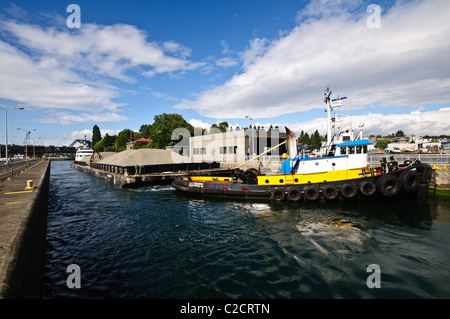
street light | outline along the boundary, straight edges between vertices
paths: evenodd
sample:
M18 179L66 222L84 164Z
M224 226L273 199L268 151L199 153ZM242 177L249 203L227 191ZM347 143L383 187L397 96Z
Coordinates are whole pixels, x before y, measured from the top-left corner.
M30 140L30 137L31 131L28 131L21 128L17 128L17 130L21 130L25 132L26 132L26 136L24 142L25 140L25 160L28 161L28 152L27 150L28 140ZM34 158L34 144L33 146L33 160ZM34 131L36 131L36 129L31 129Z
M7 127L7 112L8 110L17 109L22 110L25 108L17 106L15 107L9 107L11 108L4 107L0 107L1 110L2 108L5 112L5 152L6 164L8 164L8 144Z
M252 156L254 156L254 131L252 127L252 151L251 149L252 153ZM251 121L253 121L253 118L249 116L245 116L245 118L247 118Z

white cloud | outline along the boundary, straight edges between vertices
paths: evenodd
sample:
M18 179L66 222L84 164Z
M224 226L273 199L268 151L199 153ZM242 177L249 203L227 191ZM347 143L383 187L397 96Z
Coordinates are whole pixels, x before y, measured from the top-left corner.
M6 99L17 101L21 103L48 108L62 108L71 109L88 110L96 106L100 106L107 109L114 110L118 107L117 103L112 102L112 99L117 96L117 92L110 86L100 83L95 84L88 81L84 81L74 72L65 68L60 68L60 64L57 60L46 57L36 62L29 56L7 43L0 41L0 84L0 97Z
M107 26L85 23L77 31L66 28L45 27L4 19L0 23L0 98L11 100L24 105L47 109L55 109L85 112L77 115L64 111L52 112L52 115L40 120L46 122L57 122L65 124L94 120L99 121L123 121L128 119L117 113L122 104L115 102L125 91L108 83L113 80L131 83L136 81L131 72L139 71L142 75L151 76L163 73L175 75L202 67L205 63L195 63L188 60L190 49L173 41L167 41L161 44L147 40L145 32L131 25L119 24Z
M299 16L299 24L289 32L272 41L257 38L251 41L248 49L241 53L243 71L224 84L201 92L194 99L181 101L176 107L182 109L193 109L205 116L222 119L241 118L248 114L255 118L268 118L290 113L323 107L323 93L328 85L333 91L348 94L351 90L354 109L376 104L383 105L412 106L447 103L450 99L450 65L447 60L450 49L450 25L448 21L450 6L447 0L440 0L401 2L388 9L382 10L381 29L368 28L366 22L369 15L359 1L337 3L330 1L312 1Z
M203 128L209 130L211 126L211 125L200 120L192 119L187 122L190 124L195 128Z
M236 66L238 65L238 62L233 58L229 57L225 57L216 61L216 63L218 66L226 68Z
M124 73L135 66L143 66L145 71L152 71L156 73L161 73L195 69L201 66L201 63L194 63L184 58L190 55L190 49L173 41L167 41L160 45L156 42L146 41L146 33L132 25L116 24L107 26L85 23L79 32L71 32L67 28L60 30L50 27L45 29L38 25L21 24L11 21L7 21L2 24L3 29L11 33L19 43L47 57L54 57L61 63L70 68L76 68L102 75L129 81L134 81ZM180 57L172 57L166 53L178 55Z
M92 130L86 129L79 131L74 131L69 135L64 135L64 139L69 140L68 145L77 139L80 139L92 140Z
M116 113L105 112L99 113L87 113L73 114L69 112L61 111L53 111L45 117L39 120L42 123L46 123L48 124L53 123L57 123L65 125L74 123L97 122L95 123L110 122L122 122L128 120L128 118L124 116L120 115Z
M379 113L371 113L367 115L362 115L352 116L350 125L350 117L346 117L342 123L343 130L352 129L359 133L358 125L362 123L365 125L362 128L364 136L372 135L387 135L401 130L408 135L416 135L420 136L427 135L448 135L450 131L450 123L448 120L450 117L450 108L442 108L436 111L413 111L409 113L401 114L391 114L387 115ZM302 130L311 134L317 129L322 136L325 136L327 129L327 123L325 117L301 123L293 124L278 124L280 128L286 126L298 135Z

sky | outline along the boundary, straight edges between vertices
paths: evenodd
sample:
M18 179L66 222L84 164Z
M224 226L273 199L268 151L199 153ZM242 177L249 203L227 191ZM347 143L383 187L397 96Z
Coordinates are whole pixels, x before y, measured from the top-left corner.
M164 113L179 113L193 126L208 128L215 123L226 121L232 126L286 126L298 135L302 129L310 134L317 129L323 137L326 133L326 119L324 93L328 86L333 93L331 98L348 97L337 113L344 116L342 126L354 129L363 124L363 135L385 135L402 130L408 135L450 135L450 21L450 2L446 0L377 1L345 0L200 0L92 1L0 0L0 107L9 111L0 110L0 144L5 142L5 113L7 117L8 144L23 144L26 132L31 131L31 144L63 146L85 137L91 139L93 125L98 125L102 134L115 134L124 129L139 130L141 125L153 123L153 116Z

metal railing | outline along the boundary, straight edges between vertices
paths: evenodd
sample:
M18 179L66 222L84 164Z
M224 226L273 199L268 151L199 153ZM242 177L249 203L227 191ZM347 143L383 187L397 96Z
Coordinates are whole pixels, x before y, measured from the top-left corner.
M404 153L393 153L383 154L369 153L369 163L373 164L378 163L385 157L388 161L392 155L396 159L401 163L408 160L412 161L417 159L424 163L432 165L436 165L441 166L450 164L450 154L432 154L410 153L412 154Z
M4 163L0 164L0 180L3 180L7 178L36 163L42 160L40 159L34 159L36 160L31 160L25 161L27 160L20 161L16 161L8 164Z

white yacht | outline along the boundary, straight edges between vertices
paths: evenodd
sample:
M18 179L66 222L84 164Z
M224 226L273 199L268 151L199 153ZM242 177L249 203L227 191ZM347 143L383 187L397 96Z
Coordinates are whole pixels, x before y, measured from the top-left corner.
M83 143L78 149L75 156L75 161L78 162L89 162L92 155L93 155L94 151L89 147L87 143Z

